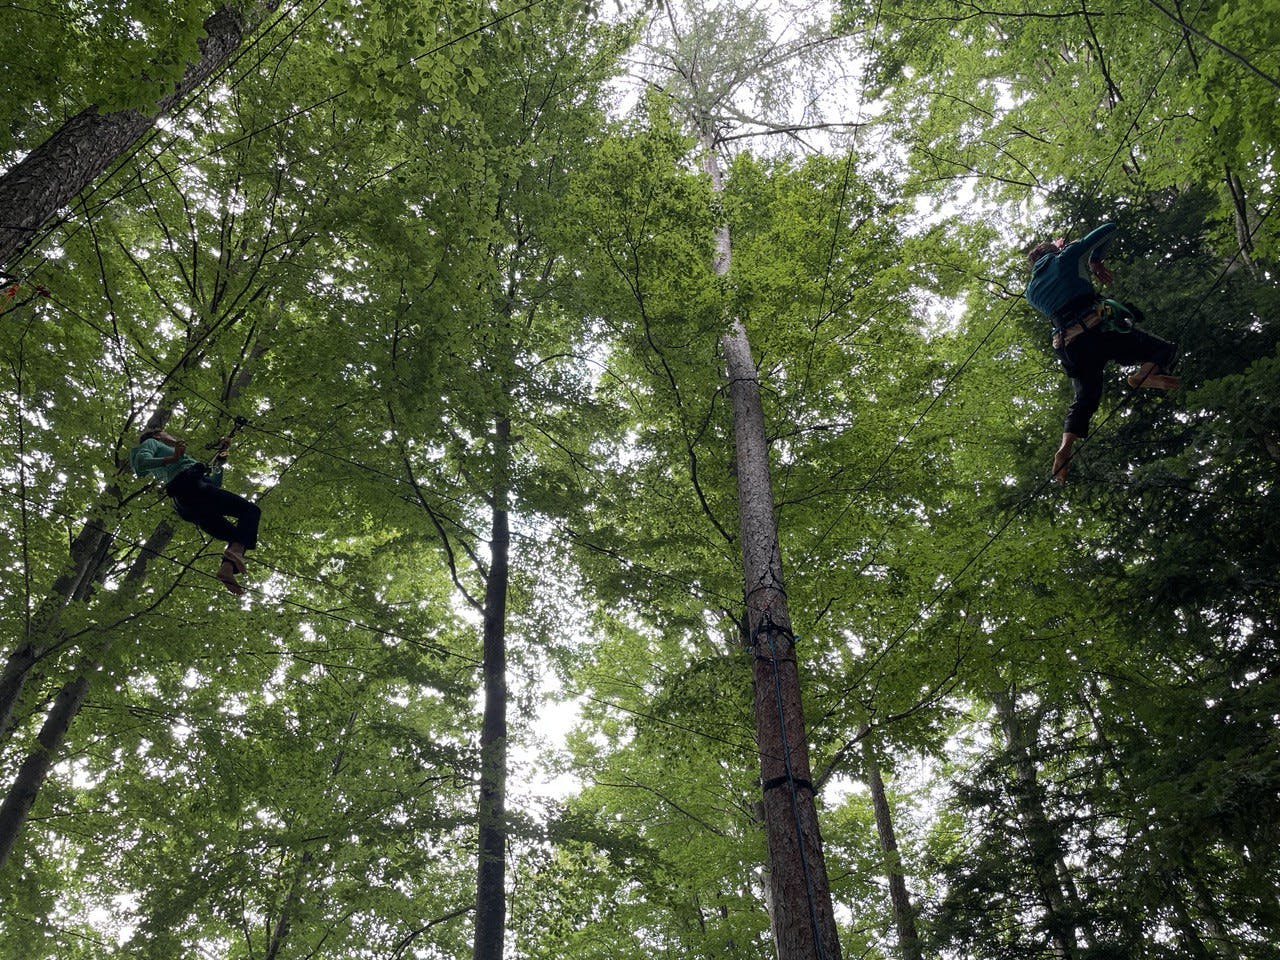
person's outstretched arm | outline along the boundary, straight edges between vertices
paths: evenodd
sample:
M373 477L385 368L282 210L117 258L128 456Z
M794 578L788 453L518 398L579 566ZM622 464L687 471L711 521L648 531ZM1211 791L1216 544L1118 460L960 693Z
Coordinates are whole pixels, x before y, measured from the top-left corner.
M1079 276L1086 280L1090 279L1090 271L1096 264L1107 276L1102 282L1109 282L1110 275L1106 268L1101 266L1104 253L1112 239L1117 227L1115 223L1106 223L1099 226L1086 236L1064 247L1059 255L1059 259L1065 262L1075 261Z

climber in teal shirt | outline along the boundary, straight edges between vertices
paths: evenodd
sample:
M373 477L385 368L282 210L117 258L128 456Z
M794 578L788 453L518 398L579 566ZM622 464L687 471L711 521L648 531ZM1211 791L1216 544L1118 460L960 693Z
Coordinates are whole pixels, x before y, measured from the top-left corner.
M1090 274L1103 284L1110 284L1113 278L1102 257L1117 227L1113 223L1102 224L1082 239L1068 244L1062 239L1040 243L1026 253L1032 275L1024 293L1028 302L1052 322L1052 346L1073 385L1075 396L1066 416L1061 444L1053 460L1053 478L1060 483L1065 481L1075 443L1088 435L1090 421L1101 402L1104 386L1103 370L1109 361L1140 367L1128 380L1131 386L1170 390L1181 386L1178 378L1168 373L1176 357L1178 346L1139 329L1134 323L1143 319L1141 311L1129 304L1102 297L1095 288Z
M217 577L233 595L241 595L243 590L235 575L245 571L245 551L255 547L260 516L260 507L243 497L222 489L222 464L226 457L226 444L219 452L212 468L186 454L186 443L161 430L143 431L129 455L130 464L136 475L153 477L164 484L166 494L172 498L177 514L217 539L228 542Z

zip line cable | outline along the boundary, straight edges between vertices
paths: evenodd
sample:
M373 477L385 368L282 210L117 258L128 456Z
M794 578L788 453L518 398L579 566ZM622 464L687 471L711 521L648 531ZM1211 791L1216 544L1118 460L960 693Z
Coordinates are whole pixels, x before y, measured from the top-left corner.
M1018 303L1017 298L1011 298L1009 307L991 327L960 365L951 373L926 406L888 452L879 462L866 479L857 486L842 508L801 558L800 567L806 566L816 550L836 528L853 506L856 498L867 491L891 459L906 442L914 431L925 419L947 390L956 380L1004 322Z
M551 534L564 543L608 556L626 568L659 579L670 581L692 595L715 600L724 607L736 603L735 599L682 579L668 572L622 556L591 541L579 532L558 526ZM398 486L413 489L403 477L337 452L267 428L249 420L243 427L280 440L292 446L347 464L378 478L389 480ZM194 398L223 417L231 418L235 415L221 403L202 393L180 378L173 376L170 381ZM255 558L254 563L293 579L308 579L334 589L328 584ZM163 368L127 343L124 347L144 364L163 374ZM102 332L90 319L52 297L54 304L65 309L74 317ZM514 531L512 537L541 547L545 541L531 533ZM433 490L437 496L461 506L468 505L462 500ZM730 744L735 742L708 734L710 739ZM612 704L625 712L639 713L617 704ZM197 571L206 576L216 580L212 575ZM407 496L406 502L417 503ZM332 616L322 611L321 615Z
M351 91L349 87L338 91L308 105L291 111L260 127L225 142L217 147L195 157L177 163L172 169L181 169L219 155L228 149L329 104L341 98ZM543 2L543 0L532 0L524 6L497 17L467 32L442 43L391 68L390 72L398 72L424 58L435 54L496 25ZM139 176L138 182L124 185L105 201L99 204L98 208L135 190L166 179L167 173L144 180ZM176 141L176 137L166 148ZM328 0L320 0L321 4Z
M1195 34L1212 46L1241 64L1268 83L1280 89L1280 79L1264 71L1238 51L1225 45L1194 26L1194 21L1190 24L1163 6L1156 0L1145 0L1149 5L1154 7L1177 25L1181 32L1190 32Z
M1001 534L1010 521L1007 521L1005 526L1001 527L999 531L992 537L987 546L984 547L975 557L971 558L970 562L963 567L956 575L943 591L950 588L951 584L963 574L978 558L989 546L991 542L995 542L993 540ZM917 418L916 422L912 426L912 430L920 422L923 420L925 415L927 415L929 409L931 409L936 403L942 392L946 390L946 385L944 385L943 391L939 391L939 393L934 397L929 406L926 410L924 414ZM356 461L352 460L347 461L351 463L362 469L366 469L375 472L382 472L380 471L376 471L376 468L372 468L367 465L361 464ZM330 451L326 451L314 447L310 449L312 449L322 454L332 456L337 456ZM959 375L960 371L964 369L964 365L962 365L960 369L954 372L951 379L948 382L948 386ZM275 434L275 436L280 436L287 440L288 442L293 443L302 443L294 439L285 435ZM905 436L904 438L900 439L899 444L895 446L894 450L890 452L890 456L892 456L905 440ZM387 474L384 473L385 476L393 477L398 482L402 482L402 478ZM1038 488L1032 496L1036 496L1045 485L1045 484L1041 484L1040 490ZM934 605L940 597L940 595L930 602L930 607ZM270 431L261 430L263 429L256 427L254 429L258 429L262 432L267 433L271 436ZM505 19L510 16L514 15L513 12L512 14L508 14L503 17L498 19ZM527 9L535 4L531 3L521 9ZM1114 162L1114 157L1118 156L1118 150L1114 155L1113 153L1112 162ZM426 56L428 54L423 54L418 57L414 58L414 60L418 59L422 56ZM993 330L988 333L988 338L994 331L994 327ZM458 38L450 42L455 42L463 38ZM1104 425L1110 418L1109 416L1106 421L1104 419ZM322 611L318 611L322 614L327 615ZM888 462L886 457L886 461L882 461L882 466L884 462ZM1207 295L1202 299L1207 299L1208 293ZM1168 68L1168 64L1166 64L1166 71ZM1113 410L1112 415L1117 411ZM315 109L313 107L306 109ZM1136 125L1136 121L1135 119L1134 125ZM833 239L833 247L834 245L834 237ZM1110 164L1109 162L1108 169L1109 169ZM344 94L347 91L343 91ZM828 266L830 267L830 262ZM908 435L910 432L908 430ZM344 458L338 457L340 459ZM879 469L877 467L877 472ZM909 626L908 630L911 628ZM914 626L914 623L911 625ZM966 363L968 362L966 359ZM1162 73L1163 76L1163 70ZM1105 170L1104 173L1105 176ZM984 340L985 343L985 337Z
M832 221L832 235L826 258L816 317L812 325L812 334L806 355L805 369L800 388L801 396L806 392L812 371L813 356L817 345L818 331L829 317L825 314L826 298L829 291L831 278L852 170L862 127L862 116L865 105L865 86L864 82L855 117L852 141L845 157L836 211ZM868 69L874 57L883 5L883 0L878 0L868 46ZM791 476L791 466L789 462L783 474L780 499L784 500ZM835 310L835 296L833 292L832 312Z

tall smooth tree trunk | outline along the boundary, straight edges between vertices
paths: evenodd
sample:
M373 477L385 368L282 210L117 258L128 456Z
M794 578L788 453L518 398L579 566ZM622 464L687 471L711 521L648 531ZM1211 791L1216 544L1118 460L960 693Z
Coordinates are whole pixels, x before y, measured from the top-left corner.
M754 665L754 700L768 853L772 927L778 960L840 960L841 954L816 810L798 672L778 543L769 462L769 451L758 378L746 330L736 317L722 338L733 413L747 629ZM728 226L718 229L714 272L721 277L730 272L732 248ZM712 141L703 135L704 166L717 193L724 187Z
M279 5L280 0L263 0L244 12L230 4L220 6L204 23L206 34L199 44L201 59L189 65L172 92L160 100L150 112L133 109L101 114L94 105L67 120L59 129L0 178L0 266L9 264L35 240L41 227L87 187L164 115L173 109L194 89L224 64L247 36Z
M483 610L483 658L484 710L481 734L481 760L478 814L478 855L473 960L502 960L506 913L505 881L506 825L505 795L507 768L507 705L505 616L509 574L509 524L507 506L507 461L509 456L510 422L504 418L497 421L496 453L499 463L495 485L490 540L490 559Z
M916 913L906 886L888 799L875 751L864 727L862 746L863 761L871 797L882 854L884 858L892 908L898 935L899 949L903 960L922 960L922 950L915 922Z

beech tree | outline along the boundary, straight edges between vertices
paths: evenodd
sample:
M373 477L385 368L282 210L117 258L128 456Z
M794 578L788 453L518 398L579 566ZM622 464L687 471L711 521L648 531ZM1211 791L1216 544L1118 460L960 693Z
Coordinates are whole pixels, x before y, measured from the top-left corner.
M215 71L56 215L0 293L0 624L2 630L0 957L172 957L775 957L780 942L765 823L797 823L763 807L762 760L779 807L813 796L839 952L867 958L1121 956L1270 959L1278 937L1275 471L1280 443L1274 193L1276 3L1187 6L1131 0L1010 12L923 2L818 9L721 6L630 9L556 2L402 4L278 5ZM6 8L0 146L7 171L80 111L152 113L196 58L212 5L124 3ZM1065 487L1045 477L1070 390L1040 319L1023 302L1025 243L1114 219L1112 295L1141 306L1147 328L1181 343L1182 392L1140 396L1117 375ZM226 483L262 503L262 537L238 600L211 578L217 548L120 467L141 426L165 422L198 449L244 415ZM732 392L755 383L771 478L759 515L777 527L762 563L786 598L746 619ZM801 680L808 777L757 738L756 697L776 712L770 642ZM736 317L750 342L727 380L723 335Z

